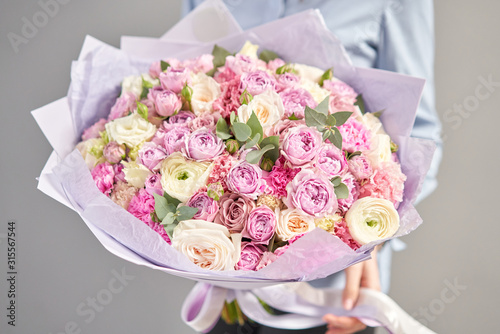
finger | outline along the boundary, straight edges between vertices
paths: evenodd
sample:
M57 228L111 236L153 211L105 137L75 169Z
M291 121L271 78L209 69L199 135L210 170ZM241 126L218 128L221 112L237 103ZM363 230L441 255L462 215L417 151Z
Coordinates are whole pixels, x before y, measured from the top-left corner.
M379 271L376 257L374 256L373 258L364 262L363 270L360 285L362 287L373 289L380 291L381 289Z
M345 270L346 278L346 284L343 293L342 301L343 299L343 305L346 310L352 309L358 298L362 273L363 273L363 269L364 263L359 263L350 267Z

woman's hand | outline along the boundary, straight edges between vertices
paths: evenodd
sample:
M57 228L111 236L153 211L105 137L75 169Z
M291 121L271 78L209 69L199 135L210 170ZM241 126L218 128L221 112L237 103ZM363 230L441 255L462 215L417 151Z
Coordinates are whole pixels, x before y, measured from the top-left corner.
M380 281L376 257L378 249L378 247L371 253L372 259L357 264L350 267L345 270L346 278L346 285L343 294L343 305L346 310L352 309L355 305L359 296L359 292L361 287L373 289L380 291ZM328 330L325 334L351 334L365 329L367 327L361 321L353 317L341 317L330 314L326 314L323 318L327 323Z

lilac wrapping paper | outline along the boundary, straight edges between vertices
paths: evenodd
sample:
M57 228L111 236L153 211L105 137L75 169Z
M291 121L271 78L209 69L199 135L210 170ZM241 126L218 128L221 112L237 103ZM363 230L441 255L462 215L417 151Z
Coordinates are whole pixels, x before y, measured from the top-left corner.
M114 203L97 189L83 160L77 150L70 150L78 141L83 130L102 117L106 117L120 90L120 83L124 77L147 72L151 60L143 57L150 54L157 58L177 57L183 59L211 52L214 43L203 41L168 41L168 32L164 39L138 38L122 38L122 51L89 37L85 40L79 59L72 64L70 89L66 98L32 112L55 151L47 163L40 177L39 188L50 196L77 211L102 244L112 253L129 261L179 276L231 289L247 290L285 282L306 281L321 278L342 270L353 264L367 259L376 243L366 245L354 252L338 238L320 229L313 230L289 247L288 251L267 267L257 272L239 271L214 272L200 268L189 261L146 225ZM335 76L347 82L363 95L370 112L385 109L381 118L386 131L400 147L399 156L403 171L407 176L404 199L399 208L401 226L394 237L405 235L419 226L422 221L412 204L416 198L431 162L434 146L433 142L409 137L425 80L373 69L362 69L353 67L340 42L326 27L318 11L310 10L246 31L219 38L216 43L232 51L238 51L246 40L276 52L285 60L319 67L323 69L334 67ZM174 27L178 33L197 20L192 15ZM50 123L56 119L65 119L69 129L63 130ZM230 19L223 19L227 24L234 24ZM208 1L219 7L219 1ZM159 55L154 50L165 52Z

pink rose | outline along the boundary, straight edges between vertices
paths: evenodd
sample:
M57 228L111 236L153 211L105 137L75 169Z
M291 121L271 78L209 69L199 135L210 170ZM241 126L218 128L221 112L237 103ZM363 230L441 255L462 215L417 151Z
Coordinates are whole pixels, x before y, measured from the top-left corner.
M186 83L189 85L190 81L189 70L185 68L175 68L171 66L164 72L160 73L159 77L162 88L166 90L170 90L175 93L179 94Z
M161 174L157 173L148 176L145 181L145 189L151 196L155 193L161 196L163 196L163 191L164 193L161 183Z
M279 92L280 92L288 88L294 88L300 85L300 78L296 75L292 73L288 72L286 72L278 76L277 81L277 88Z
M172 116L168 119L168 124L190 124L188 123L192 121L197 118L196 117L193 112L187 111L181 111L176 114Z
M262 193L265 187L265 182L262 178L262 170L258 166L249 163L245 161L242 161L232 167L229 172L226 179L226 183L230 191L242 194L252 199L256 199L258 195Z
M235 267L236 270L256 270L258 265L261 260L264 253L267 249L264 245L251 242L242 242L241 247L241 253L240 258L238 262Z
M198 219L213 222L219 210L219 204L211 198L204 192L199 192L194 195L187 201L186 206L197 208L198 212L193 216L193 219Z
M154 103L156 111L160 116L167 117L172 115L181 109L182 105L182 101L177 94L169 90L164 90L154 94Z
M186 126L166 124L164 123L165 134L164 135L164 146L168 155L172 154L172 153L181 151L184 146L185 148L185 138L190 134L190 130Z
M276 230L276 217L274 212L266 206L260 206L255 209L249 214L247 222L242 232L242 236L250 239L256 243L268 245L269 241L273 236Z
M347 161L344 153L332 144L324 144L321 148L318 154L317 159L314 165L316 167L320 170L326 174L330 179L336 176L342 175L346 172L347 168Z
M257 62L251 57L239 54L236 54L236 56L226 56L225 68L231 70L235 75L239 75L257 70Z
M256 268L257 271L262 269L275 261L278 257L274 253L270 252L265 252L262 257L259 263Z
M287 192L287 197L282 200L288 208L296 208L300 210L305 214L317 217L323 217L329 215L333 215L336 211L338 207L337 198L335 194L333 185L327 177L321 174L317 175L311 170L303 170L298 173L292 181L286 188Z
M119 162L124 158L126 153L124 144L121 145L116 142L112 141L111 141L104 147L103 151L103 155L106 160L111 163L115 164Z
M202 114L190 121L188 123L189 128L193 131L203 128L206 128L212 131L215 131L217 122L220 117L220 114L216 112L212 113L207 112Z
M108 162L104 162L97 165L92 169L91 173L92 177L98 188L104 194L109 196L113 188L115 175L114 169L112 165Z
M284 139L281 149L281 153L293 166L303 166L309 164L315 159L322 144L322 135L316 129L305 126L300 126L289 129Z
M107 123L106 119L101 118L101 119L85 130L84 131L82 135L82 139L83 141L94 138L99 138L100 136L100 132L106 131L105 130L105 124Z
M271 131L270 135L275 135L280 137L279 141L281 144L284 140L286 135L289 129L300 126L305 126L306 124L304 120L291 120L287 118L282 120L281 120L275 125L273 127Z
M354 104L356 101L357 94L352 87L345 83L339 80L335 81L325 80L323 84L323 88L331 92L329 103L329 112L334 113L338 111L354 111Z
M365 155L359 155L352 157L348 162L349 171L353 174L356 179L360 180L367 179L373 174L373 170L371 164Z
M191 133L185 140L185 150L188 157L198 161L202 161L212 159L217 156L221 154L224 150L224 142L218 137L210 130L206 128L202 128Z
M253 95L257 95L269 90L276 91L276 82L274 78L265 71L255 71L253 72L246 72L241 75L240 82L240 92L242 92L246 89L249 93Z
M213 69L213 60L214 56L210 54L204 54L200 56L193 59L189 59L183 62L183 66L187 68L196 73L199 72L207 73Z
M111 109L110 113L108 117L108 121L109 121L126 116L129 112L133 111L136 107L136 98L134 94L130 92L126 92L119 97Z
M152 171L158 171L161 166L161 162L168 156L164 148L152 142L145 142L138 152L138 156L139 162L145 166Z
M346 173L342 178L342 182L347 186L349 193L349 194L348 198L344 199L338 199L338 203L340 211L344 213L347 212L354 202L358 199L359 195L359 184L355 179L353 175L349 173Z
M287 64L286 63L283 59L277 58L276 59L269 61L267 65L267 69L273 72L276 72L277 69Z
M285 117L289 117L293 115L299 118L305 118L305 107L308 106L311 108L316 108L317 104L312 96L309 92L304 89L299 87L300 88L288 88L281 92L279 94L282 99L284 105L285 111Z
M152 78L156 78L155 79L159 77L160 73L162 73L161 66L161 61L156 61L152 63L149 69L149 74Z
M115 182L122 181L122 182L126 182L125 177L124 170L123 172L124 166L120 163L116 163L118 164L114 164L113 167L115 175Z
M367 129L365 125L360 122L353 117L350 117L344 124L338 127L343 139L343 149L351 153L357 151L362 151L369 150L370 148L371 133L369 129Z
M232 233L239 233L243 230L249 214L255 207L254 201L234 193L225 193L219 201L220 209L215 218L215 223L225 226Z

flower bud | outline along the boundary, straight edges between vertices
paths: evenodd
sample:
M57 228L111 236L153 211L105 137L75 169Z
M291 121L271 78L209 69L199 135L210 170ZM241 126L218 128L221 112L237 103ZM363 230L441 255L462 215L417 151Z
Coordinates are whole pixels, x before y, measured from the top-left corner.
M236 140L232 139L230 139L226 141L226 150L231 154L233 154L239 150L239 144Z
M265 157L267 158L264 158L261 164L261 169L267 171L271 171L274 165L273 161L269 158Z

